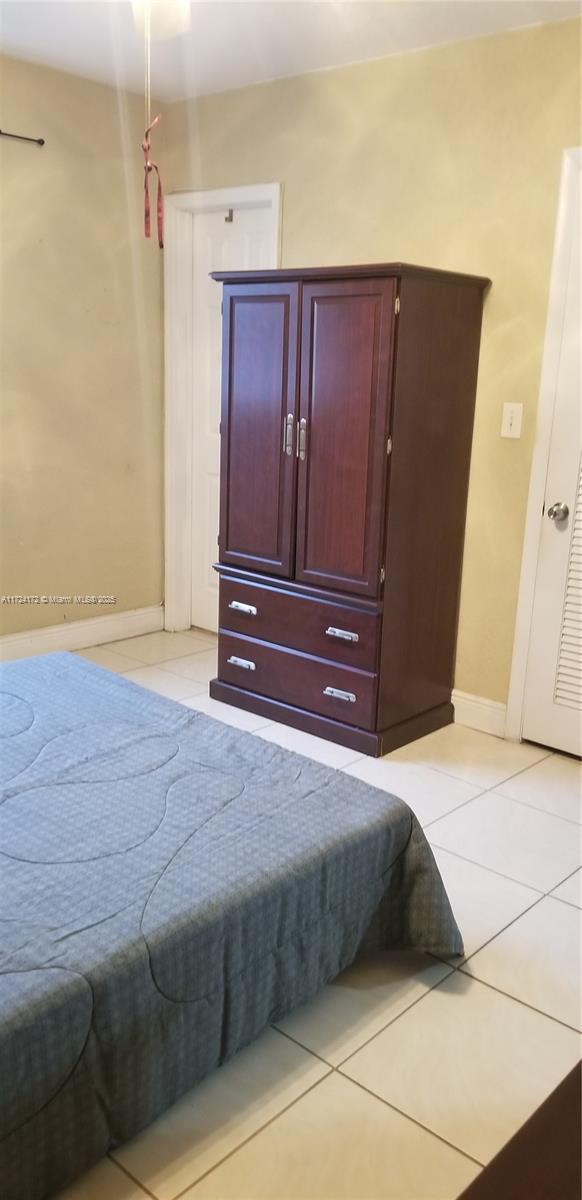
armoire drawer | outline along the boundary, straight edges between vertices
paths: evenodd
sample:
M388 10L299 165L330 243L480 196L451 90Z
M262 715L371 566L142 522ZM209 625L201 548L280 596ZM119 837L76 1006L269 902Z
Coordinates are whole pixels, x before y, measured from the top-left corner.
M375 727L377 676L306 655L292 650L221 631L219 637L218 660L218 678L224 682L288 703L351 725L371 729Z
M278 644L284 641L287 647L373 673L377 666L377 660L380 618L375 614L331 602L221 576L220 585L220 628Z

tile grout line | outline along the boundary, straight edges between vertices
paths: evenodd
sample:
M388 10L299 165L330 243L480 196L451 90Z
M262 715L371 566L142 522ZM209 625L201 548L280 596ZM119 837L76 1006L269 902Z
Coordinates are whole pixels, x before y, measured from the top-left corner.
M421 826L424 832L437 822L459 811L476 800L487 794L488 789L485 789L481 792L479 792L463 801L453 808L443 813L422 825Z
M491 789L485 789L461 801L454 807L423 823L413 807L413 802L407 800L396 792L392 792L388 789L355 776L349 776L377 790L383 791L386 795L402 801L410 808L424 833L432 825L444 818L453 814L487 793ZM360 761L369 761L366 755L352 763L350 763L339 769L346 774L350 774L348 769ZM453 776L447 777L458 782L464 782ZM430 771L434 768L422 767L422 770Z
M377 1094L360 1082L354 1079L338 1068L336 1073L388 1108L398 1113L422 1130L438 1140L446 1146L475 1164L482 1170L486 1164L482 1162L466 1151L457 1146L406 1112Z
M353 1086L368 1094L371 1098L385 1107L399 1113L405 1119L464 1157L483 1170L484 1164L434 1131L367 1088L318 1056L308 1051L330 1069L323 1076L262 1125L210 1167L173 1196L170 1200L180 1200L186 1194L257 1137L332 1075L336 1074ZM126 1172L138 1186L143 1187L130 1173ZM154 1193L148 1191L154 1200L160 1200ZM290 1042L295 1040L289 1037Z
M174 672L156 664L148 664L148 666L157 670L161 670L172 679L185 681L191 684L198 684L202 690L198 694L207 694L208 685L208 681L192 679L185 675Z
M543 747L545 752L537 759L533 762L504 778L503 780L493 785L489 790L493 790L509 780L523 774L547 759L555 756L556 752ZM521 742L517 745L533 746L536 743L529 743ZM507 743L511 745L516 743ZM505 743L506 739L502 739Z
M452 808L423 823L417 818L423 829L426 830L439 821L459 811L470 804L474 801L488 794L497 794L503 797L504 800L508 800L551 817L556 817L569 823L580 829L581 827L580 822L576 821L571 818L565 817L558 813L550 812L546 809L542 808L527 801L509 796L499 790L504 784L511 781L516 775L508 777L499 784L484 788ZM410 766L412 770L435 771L439 774L447 774L448 778L454 779L459 782L464 782L469 786L473 786L469 782L458 777L443 772L439 772L438 769L432 766L428 767L423 764L411 762L402 759L403 765ZM386 788L379 788L390 795L394 795L398 798L405 799L399 796L396 792L392 793ZM356 764L350 763L341 768L345 773L349 773L349 768ZM517 775L533 768L530 763L530 766L522 769ZM413 803L405 800L404 801L414 812ZM379 786L366 780L362 780L370 786L377 787ZM364 755L363 758L355 761L368 761ZM553 757L552 753L547 757ZM402 760L393 760L399 762Z
M457 965L452 966L454 970L474 980L538 1013L579 1034L580 1030L548 1012L535 1006L512 994L490 983L469 971L463 969L484 949L536 907L545 899L554 898L550 892L539 895L528 907L518 914L501 929ZM431 954L438 961L448 963L450 961ZM579 908L575 904L569 907Z
M506 795L498 790L498 784L494 787L488 788L460 804L456 808L426 824L423 828L428 828L446 817L458 811L474 801L482 798L487 795L494 795L512 804L516 804L525 809L539 813L544 816L566 822L569 825L573 825L582 835L582 825L578 822L558 814L539 807L522 800L518 800Z
M316 758L311 758L310 755L302 750L295 750L283 745L274 739L268 738L262 738L270 744L276 746L280 749L307 759L318 764L336 772L344 772L348 766L353 766L367 756L360 755L355 758L348 761L341 766L337 766L326 762L322 759ZM296 730L290 726L282 726L282 727L302 736L313 737L322 742L338 749L350 749L347 747L341 747L339 743L332 743L327 739L319 738L318 735L309 734L301 730ZM252 731L253 735L262 736L264 729L281 723L273 720L265 725L254 731Z
M128 1178L142 1190L146 1196L150 1197L153 1200L159 1200L159 1197L145 1185L138 1180L129 1170L114 1157L114 1153L112 1151L108 1151L105 1156Z
M87 661L92 661L85 658L87 653L94 650L104 650L108 653L111 653L114 657L125 658L134 664L130 669L146 664L130 655L125 652L111 650L110 643L102 645L80 648L71 652L78 657L85 659ZM101 668L105 670L110 668ZM120 673L114 671L115 674ZM101 665L97 663L96 665Z
M109 642L107 643L101 643L88 647L83 647L73 652L82 656L84 651L97 650L106 650L118 655L129 658L138 664L143 665L159 665L158 662L154 663L145 662L126 649L122 650L117 649L119 642ZM206 647L195 650L191 653L200 653L214 649L214 644L209 643ZM173 660L162 660L165 661L174 661L181 657L189 657L189 655L175 655ZM180 635L189 636L188 631L182 631ZM120 639L120 642L125 642L133 639ZM146 637L152 635L136 635L139 637ZM168 631L160 630L154 632L170 632ZM196 644L192 637L192 645Z
M442 985L454 972L460 973L522 1005L577 1033L579 1030L542 1009L536 1007L516 996L480 978L469 970L463 970L479 953L547 898L553 898L550 893L539 893L527 907L515 916L470 954L457 964L430 951L424 952L437 963L449 968L448 972L391 1019L336 1065L330 1063L308 1047L282 1030L278 1030L300 1047L312 1054L335 1070L339 1069L366 1046L414 1007L431 992Z
M581 906L573 901L567 900L562 897L555 896L553 893L547 893L545 898L555 900L559 903L564 904L570 907L575 908L579 913L581 910Z
M439 770L433 766L429 766L421 762L411 760L389 759L389 757L372 759L370 755L363 755L355 762L369 762L373 764L386 762L386 765L394 765L409 768L412 772L433 773L442 780L443 775L447 780L453 780L469 788L476 788L480 789L460 803L457 807L464 805L493 789L482 787L480 783L475 781L469 781ZM389 789L363 779L358 776L353 776L371 787L375 787L401 799L396 793L389 792ZM355 763L351 762L341 769L347 772ZM438 817L433 820L441 819Z
M442 986L453 974L458 973L482 985L576 1033L581 1031L549 1013L532 1005L518 997L507 992L463 969L472 958L504 932L540 903L546 896L541 894L536 900L492 937L470 956L457 965L453 964L448 960L440 958L428 950L424 952L436 961L449 968L445 974L405 1008L379 1029L336 1065L330 1063L308 1047L287 1033L283 1034L300 1047L331 1066L333 1070L340 1071L344 1065L420 1002L434 990Z
M502 995L514 1002L523 1006L579 1035L581 1031L558 1018L499 988L463 969L467 960L457 966L451 964L446 960L438 959L434 956L436 962L440 962L450 967L449 972L429 988L424 993L388 1022L386 1026L379 1030L364 1042L357 1050L353 1051L333 1069L339 1070L362 1050L372 1042L431 993L448 981L453 974L461 974L465 977ZM531 907L535 907L537 900Z
M165 660L162 662L148 665L155 666L159 669L165 670L167 674L176 675L180 678L190 678L182 673L172 669L167 662L176 661L180 660ZM208 688L209 680L199 680L193 679L192 682L199 682L203 684ZM194 657L191 655L187 655L183 656L189 658ZM216 667L212 669L216 672ZM199 652L202 653L209 653L207 652Z
M559 813L551 812L547 809L541 807L525 800L505 795L505 794L496 788L488 790L495 792L503 798L521 806L544 814L551 817L555 817L572 825L582 832L582 826L581 822L565 816Z
M469 785L478 786L482 786L483 780L469 779L465 776L459 776L432 763L428 763L409 759L399 759L393 758L392 762L401 762L409 764L413 766L420 766L436 771L440 774L464 783ZM555 751L548 751L539 758L516 771L504 777L493 784L485 785L480 795L486 792L494 790L510 780L535 766L540 762L554 755ZM486 734L482 735L486 737L493 737L494 735ZM495 739L505 744L505 739ZM386 759L390 762L390 755L386 755ZM483 732L474 730L473 732Z
M288 1033L275 1024L270 1027L288 1040L294 1045L301 1049L315 1058L331 1070L335 1069L334 1065L327 1060L319 1053L306 1046Z
M452 965L443 961L444 960L434 960L442 963L450 969L438 980L429 987L419 996L414 1000L404 1009L389 1020L386 1025L366 1039L356 1050L352 1051L344 1058L332 1069L339 1070L352 1058L384 1032L392 1025L419 1003L434 990L438 987L455 972L456 968Z
M464 861L469 863L517 885L527 888L532 891L538 892L541 898L548 894L542 890L520 880L496 870L477 861L450 849L446 846L431 842L427 837L430 846L459 858Z
M573 901L566 900L562 897L557 896L555 893L557 889L561 887L570 880L582 870L582 864L568 875L558 883L554 887L551 891L545 893L546 898L552 899L581 911L581 905L580 905Z
M471 954L464 957L461 962L457 964L453 964L454 970L459 970L468 963L479 953L494 941L503 933L546 898L546 894L540 894L522 911L515 916L478 947ZM433 955L439 961L450 963L449 959L441 959L438 955Z
M324 759L311 757L306 751L293 749L272 738L263 737L264 729L281 723L274 721L267 726L263 726L255 731L252 731L252 736L257 736L270 745L289 754L292 754L304 759L308 762L327 769L336 773L343 772L345 767L352 765L361 760L359 758L352 760L340 766L327 762ZM328 745L342 749L339 743L331 743L312 734L307 734L305 731L295 730L293 731L307 737L314 737ZM284 728L292 729L294 727L284 726Z
M192 693L178 702L187 707L191 707L201 715L206 716L212 716L212 719L224 724L230 724L221 716L214 716L202 709L195 709L186 702L190 700L199 700L202 696L206 699L212 699L208 694L205 686L200 691ZM251 734L255 732L254 730L249 730L235 724L231 724L230 727L237 730L238 732ZM233 709L233 711L245 711L243 710ZM223 702L214 702L218 704ZM197 681L190 681L194 683Z
M333 1074L337 1074L372 1097L376 1101L397 1112L406 1119L482 1169L486 1165L465 1150L451 1142L435 1131L347 1074L342 1068L365 1047L455 973L459 973L552 1021L573 1032L580 1033L575 1028L480 979L463 970L462 966L456 967L435 957L435 961L441 961L451 969L406 1008L343 1060L335 1066L276 1026L271 1027L329 1069L324 1075L236 1146L199 1176L191 1181L182 1189L172 1196L172 1200L178 1200L282 1116ZM112 1151L107 1156L139 1187L154 1200L161 1199L154 1193L116 1159ZM535 907L539 900L529 907Z
M128 655L125 651L123 652L119 651L119 655L127 658L134 664L128 670L133 670L142 666L153 665L147 663L142 660L133 658L133 655ZM75 653L78 653L80 657L84 657L81 651ZM87 649L94 649L99 647L91 647Z
M395 1106L351 1078L340 1069L344 1064L375 1037L426 996L436 987L455 972L455 967L442 963L450 967L449 971L438 981L400 1013L355 1051L335 1066L274 1025L272 1028L328 1068L324 1075L258 1128L199 1176L192 1180L182 1189L172 1196L172 1200L178 1200L266 1129L333 1074L338 1074L352 1085L358 1087L384 1106L397 1112L419 1128L482 1168L484 1164ZM114 1152L109 1152L108 1157L139 1187L154 1200L160 1200L159 1196L147 1187L114 1157Z
M518 922L545 899L557 899L550 893L543 893L525 909L517 915L506 925L485 942L479 948L452 969L524 1006L580 1035L581 1030L556 1017L552 1014L531 1004L519 997L492 984L469 971L464 969L477 955L511 927ZM577 905L573 905L566 901L562 901L570 906L579 910ZM434 954L438 961L447 962L450 960L440 959Z
M172 1196L170 1200L178 1200L229 1159L271 1125L317 1087L335 1071L332 1066L327 1072L288 1104L247 1137L199 1176L178 1192ZM152 1200L160 1200L157 1196Z
M572 877L582 870L582 864L577 867L560 881L560 882L555 885L554 890L570 880ZM545 894L547 895L552 895L552 891Z
M522 1006L563 1027L576 1034L580 1037L582 1030L575 1027L545 1011L536 1007L520 998L514 996L500 988L478 977L463 969L464 964L455 969L458 973L480 984Z

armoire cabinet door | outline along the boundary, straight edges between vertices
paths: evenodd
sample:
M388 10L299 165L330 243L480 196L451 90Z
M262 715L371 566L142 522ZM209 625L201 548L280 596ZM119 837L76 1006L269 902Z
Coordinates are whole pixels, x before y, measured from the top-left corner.
M346 592L377 595L380 587L381 551L384 523L386 468L396 280L392 278L367 279L307 284L303 288L302 313L296 569L296 580Z
M220 561L284 576L292 574L295 533L296 444L296 386L298 347L298 285L290 281L272 284L226 285L223 297L223 360L222 364Z

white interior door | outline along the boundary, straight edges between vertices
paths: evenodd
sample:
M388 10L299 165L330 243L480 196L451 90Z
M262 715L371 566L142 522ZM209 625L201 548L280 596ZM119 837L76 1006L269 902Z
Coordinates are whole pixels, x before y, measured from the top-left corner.
M217 558L217 542L219 522L219 437L221 374L221 300L222 286L209 278L210 271L269 268L273 266L273 223L271 210L264 207L242 208L194 213L193 348L193 402L192 561L192 625L216 631L218 620L218 578L212 567Z
M578 171L577 195L560 351L554 414L541 531L526 679L523 732L525 738L577 755L582 753L582 407L580 388L581 275L580 248L580 175Z

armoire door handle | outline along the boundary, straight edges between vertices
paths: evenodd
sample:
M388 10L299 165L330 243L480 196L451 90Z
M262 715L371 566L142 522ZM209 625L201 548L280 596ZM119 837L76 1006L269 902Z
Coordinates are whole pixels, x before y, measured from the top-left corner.
M293 444L293 431L294 417L292 413L290 413L284 418L283 425L283 453L288 456L292 456Z
M304 415L298 423L298 458L304 459L307 453L307 422Z

